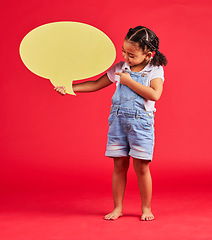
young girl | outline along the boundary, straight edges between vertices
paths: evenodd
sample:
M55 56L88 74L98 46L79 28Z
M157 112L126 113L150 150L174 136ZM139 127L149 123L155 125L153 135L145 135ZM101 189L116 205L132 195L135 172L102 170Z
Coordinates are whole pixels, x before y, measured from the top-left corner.
M109 119L109 129L106 156L114 158L114 169L112 183L114 207L113 211L105 216L105 220L115 220L123 215L123 201L127 179L127 173L129 166L129 158L133 157L133 164L137 177L142 204L142 213L141 220L145 221L149 221L154 219L151 209L152 186L152 182L149 168L149 164L152 160L154 144L154 123L155 101L159 100L163 89L164 74L162 65L166 65L167 61L164 55L159 52L159 38L149 29L143 26L139 26L129 30L123 43L123 56L126 62L120 62L114 66L104 75L96 81L89 81L82 83L73 85L74 92L90 92L99 90L108 86L116 81L117 88L112 98L112 104ZM54 89L64 96L65 93L65 87L58 86Z

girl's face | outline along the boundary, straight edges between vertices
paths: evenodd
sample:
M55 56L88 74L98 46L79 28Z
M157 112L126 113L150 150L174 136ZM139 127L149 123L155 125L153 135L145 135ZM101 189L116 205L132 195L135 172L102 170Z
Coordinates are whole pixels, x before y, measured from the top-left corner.
M143 50L139 48L138 44L136 42L135 44L127 40L125 40L123 44L123 48L122 53L123 51L123 56L125 60L130 67L132 67L142 65L140 66L146 65L149 61L152 55L152 53L150 52L144 53L144 51Z

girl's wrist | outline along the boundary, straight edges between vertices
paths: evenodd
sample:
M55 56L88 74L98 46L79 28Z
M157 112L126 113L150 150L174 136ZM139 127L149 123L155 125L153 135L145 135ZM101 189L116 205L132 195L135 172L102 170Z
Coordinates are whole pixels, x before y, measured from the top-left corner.
M135 80L134 81L131 77L131 75L128 80L127 82L126 80L126 84L129 88L131 85L131 83L132 85Z

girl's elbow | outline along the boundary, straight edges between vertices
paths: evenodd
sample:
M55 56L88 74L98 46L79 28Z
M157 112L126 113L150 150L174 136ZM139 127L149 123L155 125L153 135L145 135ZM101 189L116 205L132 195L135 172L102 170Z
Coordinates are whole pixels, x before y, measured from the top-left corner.
M160 96L157 96L154 101L156 102L157 101L160 99Z
M151 100L156 102L157 101L160 99L161 95L159 94L155 94L153 95Z

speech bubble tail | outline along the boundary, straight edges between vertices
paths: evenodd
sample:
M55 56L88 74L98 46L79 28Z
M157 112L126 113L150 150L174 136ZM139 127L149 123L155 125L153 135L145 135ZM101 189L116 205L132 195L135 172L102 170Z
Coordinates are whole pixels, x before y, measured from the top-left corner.
M66 88L66 93L70 94L71 95L76 95L73 90L72 85L72 81L71 84L67 86L65 86Z
M58 86L64 86L66 90L66 93L72 95L76 95L73 90L72 85L73 80L70 80L70 78L66 79L63 78L61 81L61 79L57 80L59 79L50 79L50 81L55 87Z

